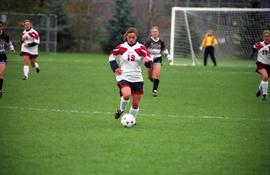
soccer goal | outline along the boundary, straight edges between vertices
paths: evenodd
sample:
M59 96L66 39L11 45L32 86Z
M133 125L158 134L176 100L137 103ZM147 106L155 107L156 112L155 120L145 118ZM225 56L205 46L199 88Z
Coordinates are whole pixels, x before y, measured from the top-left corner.
M27 13L5 12L0 12L0 20L7 24L5 24L5 28L10 36L12 42L15 47L16 48L20 48L21 44L20 40L21 34L24 29L23 26L23 22L25 19L29 19L33 24L34 25L34 29L38 31L40 38L41 42L39 46L39 50L42 51L55 53L57 50L57 16L53 14L31 14Z
M171 14L171 27L170 52L175 65L179 64L194 65L200 64L203 53L199 49L202 40L207 31L208 30L212 30L217 39L218 43L216 47L216 53L217 59L227 59L248 58L252 47L255 42L262 39L261 35L264 30L270 30L270 8L199 8L177 7L173 7Z

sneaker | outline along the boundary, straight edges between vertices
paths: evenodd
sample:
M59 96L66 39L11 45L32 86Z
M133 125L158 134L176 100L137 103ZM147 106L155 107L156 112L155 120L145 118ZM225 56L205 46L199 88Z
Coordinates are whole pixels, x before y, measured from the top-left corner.
M29 77L24 76L22 80L27 80L28 78Z
M259 89L256 93L256 97L262 96L261 95L261 90Z
M115 114L115 119L119 119L124 111L122 111L119 109L118 109Z
M157 97L157 90L154 90L152 94L153 97Z
M40 71L40 69L38 68L36 68L36 72L39 73Z
M262 100L265 101L267 100L267 94L263 94L263 96Z
M1 90L0 93L0 98L1 98L3 94Z

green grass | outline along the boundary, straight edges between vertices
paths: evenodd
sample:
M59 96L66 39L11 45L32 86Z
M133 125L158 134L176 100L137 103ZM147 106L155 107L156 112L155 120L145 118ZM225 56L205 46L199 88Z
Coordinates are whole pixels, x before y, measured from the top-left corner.
M0 174L9 175L17 174L22 175L87 175L91 174L98 175L174 175L178 174L209 175L223 174L228 175L268 175L270 171L270 118L269 101L264 101L254 96L261 78L255 72L255 64L249 67L250 62L237 65L234 61L223 65L221 61L218 67L169 66L166 62L162 68L159 92L157 99L151 96L152 83L145 81L145 92L140 105L140 111L137 121L138 125L133 128L122 128L119 121L114 119L113 114L119 104L119 97L114 75L109 67L106 55L92 54L46 54L42 53L38 61L41 66L41 72L37 75L32 68L29 81L22 81L22 59L18 56L10 55L4 85L4 95L0 100Z

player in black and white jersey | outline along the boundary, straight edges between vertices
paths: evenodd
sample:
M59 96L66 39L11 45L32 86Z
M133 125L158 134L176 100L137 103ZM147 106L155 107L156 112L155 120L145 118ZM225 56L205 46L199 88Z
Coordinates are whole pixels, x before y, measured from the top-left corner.
M133 27L129 27L124 36L125 42L121 44L114 48L109 57L109 62L112 69L115 73L118 87L119 87L121 99L120 100L120 105L119 109L115 112L115 119L118 119L125 110L126 107L129 102L130 98L132 98L132 102L131 107L129 113L136 117L138 113L139 109L139 105L143 91L143 85L144 85L141 67L143 63L147 68L151 68L152 64L149 54L145 46L137 42L138 34L137 29Z
M153 66L151 80L153 83L152 95L155 97L157 96L157 92L160 81L160 74L162 62L162 55L165 55L170 63L172 63L172 60L169 53L167 48L166 48L165 44L159 37L159 27L157 26L153 26L151 29L151 34L150 38L147 39L144 44L148 50L150 54L150 56L153 61Z
M24 29L26 29L22 32L21 41L22 42L21 49L21 54L19 54L23 57L24 65L23 70L24 76L23 80L27 80L28 78L30 64L33 68L35 68L37 73L41 72L40 71L39 65L36 61L38 56L38 46L40 43L40 38L39 34L35 29L34 31L32 23L28 20L25 20L24 23Z
M267 99L268 89L268 81L270 73L270 32L269 30L265 30L262 35L263 39L263 41L258 42L257 41L253 47L253 51L251 57L253 57L256 52L258 52L256 66L257 64L257 68L256 70L261 76L261 81L257 92L256 95L258 97L262 95L264 101L265 100Z
M1 98L3 93L2 91L4 78L5 68L6 70L7 57L5 53L5 46L7 46L14 54L15 52L14 46L13 46L7 33L3 30L4 28L4 24L1 20L0 22L0 96Z

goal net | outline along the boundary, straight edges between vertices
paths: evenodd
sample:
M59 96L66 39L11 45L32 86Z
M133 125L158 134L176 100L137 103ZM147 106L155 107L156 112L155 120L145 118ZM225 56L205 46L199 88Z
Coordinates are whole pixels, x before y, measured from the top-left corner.
M42 51L47 52L51 52L55 53L57 50L57 16L53 14L32 14L24 13L4 12L0 12L0 20L4 22L5 24L5 29L9 35L13 44L15 48L19 49L21 45L20 38L21 38L21 34L24 30L23 25L23 21L27 19L29 19L33 24L34 25L34 29L39 33L40 37L40 41L39 50Z
M208 30L212 30L219 44L215 47L217 59L227 59L248 58L250 54L251 49L255 42L262 39L261 35L264 30L270 30L270 8L198 8L172 7L171 24L171 28L170 51L174 64L188 64L196 65L202 63L203 52L199 50L202 39Z

